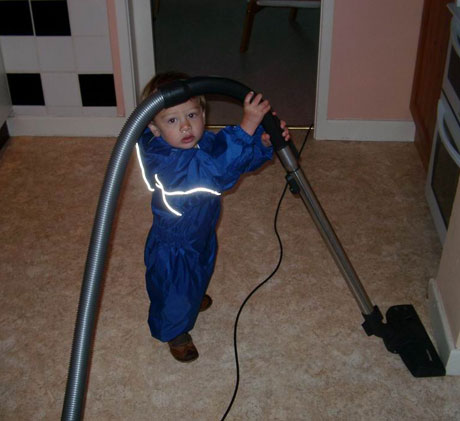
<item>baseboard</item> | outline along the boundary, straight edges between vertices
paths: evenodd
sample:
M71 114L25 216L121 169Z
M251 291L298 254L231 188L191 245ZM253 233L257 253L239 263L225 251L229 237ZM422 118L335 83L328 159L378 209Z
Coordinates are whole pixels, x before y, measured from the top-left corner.
M126 121L126 117L54 117L32 116L18 116L7 119L10 136L48 136L81 137L117 137Z
M448 321L446 315L441 295L440 295L436 280L431 279L429 285L429 298L431 323L433 328L433 334L437 347L438 353L446 368L446 375L460 376L460 349L455 348L455 347Z
M413 142L415 135L415 124L411 121L378 121L356 120L321 120L318 115L315 124L315 139L320 140L347 140L370 141L396 141Z
M81 137L93 137L118 136L126 120L124 117L54 117L32 116L17 116L8 119L8 128L11 136L58 136ZM329 120L322 122L317 122L315 129L315 139L322 140L351 140L374 141L414 141L415 127L412 122L388 121Z

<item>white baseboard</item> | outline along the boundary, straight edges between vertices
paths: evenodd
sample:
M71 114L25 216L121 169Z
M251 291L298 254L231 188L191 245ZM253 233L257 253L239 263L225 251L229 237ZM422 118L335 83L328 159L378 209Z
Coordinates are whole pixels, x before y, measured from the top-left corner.
M126 117L54 117L32 116L16 116L8 119L7 122L10 136L52 136L75 137L117 137L126 121Z
M431 322L433 329L433 334L436 342L439 355L446 368L446 374L449 375L460 376L460 349L455 348L455 346L449 324L446 315L441 295L440 295L436 280L431 279L429 285L429 292L430 314Z
M354 120L321 120L321 118L317 118L315 124L315 139L320 140L347 140L370 141L399 141L410 142L414 141L415 131L415 124L411 121L376 121Z
M58 136L81 137L95 137L118 136L126 120L126 117L57 117L35 116L17 116L7 119L8 128L11 136ZM317 122L318 126L315 126L315 139L322 140L351 140L374 141L414 141L415 125L411 122L340 120L328 120L323 122Z

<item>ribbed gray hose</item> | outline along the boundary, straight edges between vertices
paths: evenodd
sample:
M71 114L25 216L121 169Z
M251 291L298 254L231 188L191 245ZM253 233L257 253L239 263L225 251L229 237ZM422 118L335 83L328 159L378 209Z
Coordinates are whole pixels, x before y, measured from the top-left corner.
M196 77L181 82L173 83L148 98L135 109L125 124L114 147L108 166L100 196L92 232L86 263L73 339L71 357L61 420L80 420L83 415L84 401L89 372L89 364L101 291L101 284L103 276L106 257L117 202L126 168L135 144L148 124L160 110L185 101L193 96L208 93L219 93L231 96L242 101L249 88L233 80L217 77ZM285 147L280 130L278 134L272 133L272 140ZM273 127L280 127L271 114L263 120Z
M93 328L96 320L101 290L100 286L103 275L108 245L117 203L124 175L134 146L145 128L155 115L164 108L164 99L162 93L155 93L136 108L125 124L119 136L111 155L100 196L88 252L80 298L72 346L71 357L61 420L81 420L84 405L85 389L88 379L90 355L94 333Z
M230 96L242 102L250 88L230 79L216 77L197 77L182 81L173 82L148 98L135 109L123 128L112 153L101 192L88 252L76 323L62 416L62 420L81 420L84 404L85 389L88 378L88 366L94 333L97 313L101 290L100 286L104 271L105 260L116 206L125 171L134 145L141 135L144 129L159 111L186 101L194 96L210 93ZM287 172L296 179L304 202L326 243L329 247L351 290L365 315L372 314L373 306L323 211L298 164L295 148L290 141L286 142L283 138L279 119L271 113L267 113L262 122L265 131L270 134L270 139L279 158Z

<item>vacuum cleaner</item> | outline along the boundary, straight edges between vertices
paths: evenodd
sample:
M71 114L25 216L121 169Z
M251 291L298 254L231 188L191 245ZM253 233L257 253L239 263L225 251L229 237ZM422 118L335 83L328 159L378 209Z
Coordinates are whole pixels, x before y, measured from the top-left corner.
M186 80L173 82L160 89L142 102L131 114L120 133L111 155L100 195L89 246L77 315L62 414L62 420L78 420L82 418L89 373L89 364L96 324L97 313L102 289L102 281L108 246L117 203L124 175L134 146L145 128L161 110L182 103L195 96L213 94L228 96L242 102L250 89L246 86L234 80L220 77L194 77ZM445 369L421 321L412 305L397 305L389 308L384 319L378 307L372 303L308 181L298 163L298 153L292 141L286 142L282 136L279 119L271 113L266 113L262 123L265 130L270 136L274 149L286 172L286 178L291 192L300 196L343 276L364 318L362 326L366 334L380 337L388 351L399 355L411 374L416 377L445 376Z

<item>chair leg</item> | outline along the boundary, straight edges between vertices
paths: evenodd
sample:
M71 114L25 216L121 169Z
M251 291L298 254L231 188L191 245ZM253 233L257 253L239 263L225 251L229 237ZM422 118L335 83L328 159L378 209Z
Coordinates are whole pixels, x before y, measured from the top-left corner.
M252 30L253 23L255 14L262 8L257 5L255 0L250 0L247 5L242 37L240 47L240 53L247 51L249 41Z
M153 17L156 18L158 16L160 7L160 0L152 0L153 4Z
M289 20L290 22L294 22L295 21L297 16L298 8L290 8Z

